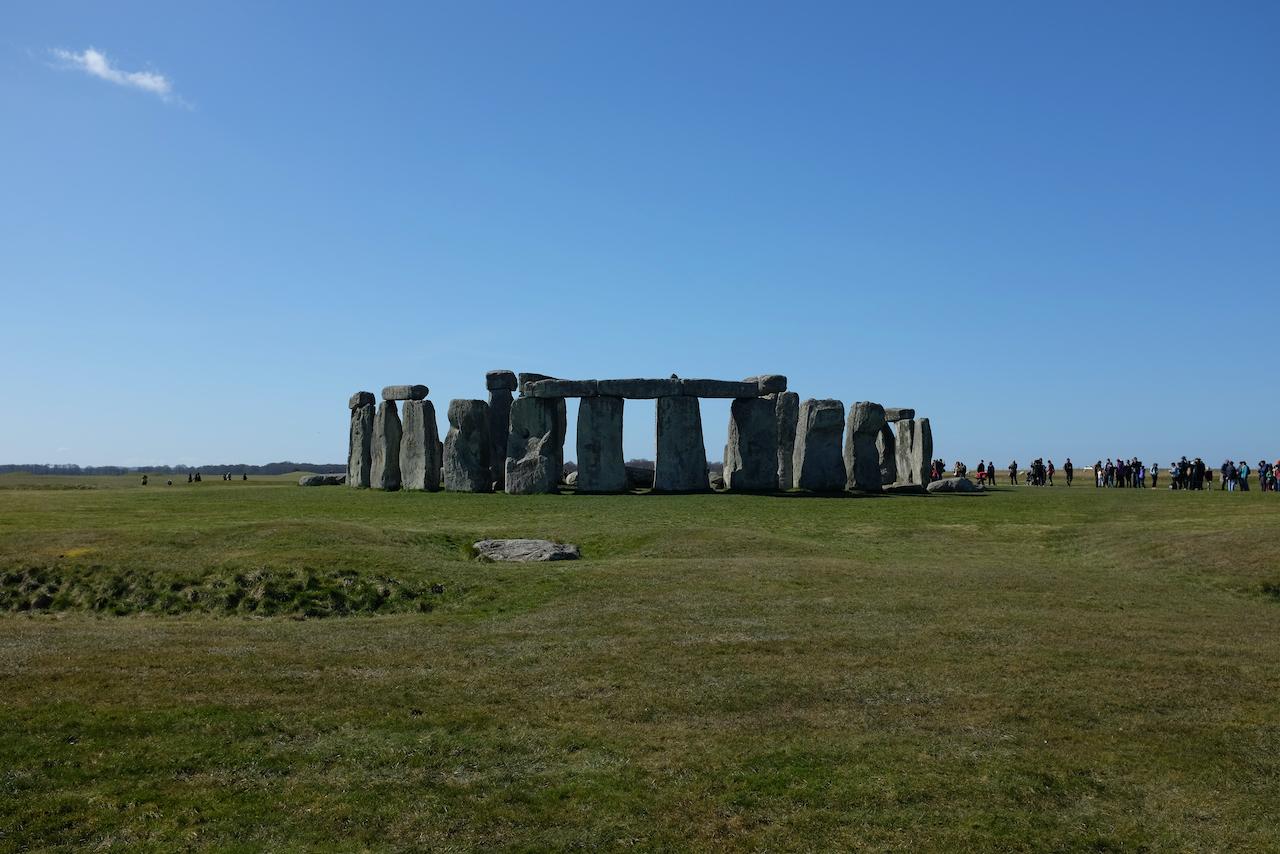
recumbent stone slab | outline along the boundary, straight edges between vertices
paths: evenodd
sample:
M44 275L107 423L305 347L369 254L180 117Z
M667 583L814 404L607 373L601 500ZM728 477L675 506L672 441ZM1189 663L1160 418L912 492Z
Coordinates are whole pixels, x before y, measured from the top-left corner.
M387 401L420 400L426 399L429 393L428 387L424 385L393 385L382 388L382 398Z
M510 562L535 562L580 559L579 546L535 539L493 539L480 541L473 544L477 557L483 560Z

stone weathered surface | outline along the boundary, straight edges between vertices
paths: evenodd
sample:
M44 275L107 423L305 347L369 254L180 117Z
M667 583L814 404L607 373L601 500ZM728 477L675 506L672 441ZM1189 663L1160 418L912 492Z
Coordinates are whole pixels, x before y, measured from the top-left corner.
M578 472L577 487L580 492L604 493L625 491L628 487L622 441L624 401L621 397L584 397L579 404L576 438Z
M850 407L844 443L844 462L847 472L847 488L875 492L880 491L883 485L877 439L885 425L884 408L878 403L862 401L854 404Z
M597 394L604 396L610 396L634 399L652 399L680 395L680 380L673 378L669 379L621 379L601 380L597 381Z
M505 491L510 494L552 493L556 491L562 464L557 462L555 454L557 423L557 408L553 399L522 397L513 401L510 414L510 426L506 456Z
M931 429L928 418L900 420L896 424L896 444L898 484L926 485L929 481L933 450Z
M709 379L679 379L680 394L688 396L706 398L732 399L758 397L760 394L758 386L754 381L732 381Z
M491 477L495 490L502 491L505 487L505 470L512 399L511 390L490 388L488 398L488 413L490 444L490 455ZM515 377L512 373L511 384L514 388Z
M928 484L926 488L928 493L972 493L982 491L981 487L965 477L954 477L941 479Z
M727 445L724 460L724 481L728 489L750 491L771 491L777 489L778 481L777 467L778 457L776 402L767 398L750 397L734 399L731 405Z
M358 391L349 398L349 409L355 409L361 406L371 406L376 405L376 399L372 392L364 391Z
M486 388L490 391L503 391L514 392L517 388L517 377L514 372L507 370L491 370L486 373Z
M528 396L549 398L562 397L588 397L597 395L597 380L544 379L536 382L531 382L522 388L523 393Z
M488 409L487 401L456 399L450 402L448 410L449 429L444 444L444 485L446 490L462 492L490 492L492 488L492 475L490 465L490 451Z
M654 491L673 492L706 491L709 487L708 473L698 398L686 396L658 397L656 407L656 445Z
M787 377L783 375L778 375L767 374L747 378L746 381L757 385L759 395L768 395L781 393L787 391Z
M310 475L305 475L299 478L299 486L307 486L341 485L347 482L347 475L343 474L312 474Z
M845 489L846 473L841 451L841 439L844 427L844 404L836 399L808 399L799 405L798 419L793 459L795 485L802 489L823 492L839 491Z
M897 407L885 407L885 420L890 423L911 419L915 419L915 410L911 408Z
M626 466L626 471L629 489L652 489L654 482L654 469L638 466Z
M533 539L495 539L479 541L473 544L477 557L484 560L512 562L531 562L580 559L580 551L577 545Z
M893 484L897 479L896 450L896 442L892 426L887 423L876 436L876 447L882 486Z
M382 388L382 400L389 401L418 400L426 399L429 393L428 387L424 385L393 385Z
M552 400L555 411L555 433L551 451L553 455L553 467L557 484L561 481L564 475L564 446L567 435L567 408L566 401L562 398Z
M576 470L567 474L564 479L564 484L571 487L576 487L578 482L578 471Z
M375 406L370 403L350 409L349 448L347 479L347 484L354 488L367 488L371 485L372 446L374 430ZM369 394L370 401L373 396Z
M532 383L556 378L546 375L533 372L522 372L518 374L517 388L523 396L524 395L526 386Z
M384 400L378 407L374 419L374 428L371 452L370 485L374 488L388 490L398 490L401 483L399 457L401 434L401 425L396 402Z
M727 487L725 477L721 474L713 472L709 475L709 484L712 489L719 490L725 490Z
M411 400L404 403L401 415L402 427L400 451L401 488L408 490L438 491L441 487L439 476L441 461L438 455L439 442L436 415L433 403L427 400Z
M776 427L778 451L777 456L777 488L785 490L795 487L793 459L799 413L799 398L796 392L782 392L774 395Z

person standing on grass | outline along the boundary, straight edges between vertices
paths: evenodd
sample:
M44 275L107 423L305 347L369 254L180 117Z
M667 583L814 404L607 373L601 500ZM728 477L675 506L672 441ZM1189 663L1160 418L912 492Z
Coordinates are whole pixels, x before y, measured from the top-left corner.
M1238 487L1240 491L1248 491L1248 477L1250 470L1246 461L1241 460L1237 467L1237 471Z
M1101 488L1103 485L1103 469L1101 460L1097 460L1093 468L1095 479L1095 488Z
M996 471L993 460L987 462L987 481L990 486L994 487L996 483Z
M1053 477L1055 473L1055 467L1053 461L1050 459L1047 464L1046 470L1047 482L1047 486L1053 486Z
M1159 472L1159 468L1158 464L1153 464L1150 469L1151 481L1151 487L1153 490L1157 488L1157 481Z
M1012 460L1008 467L1009 480L1011 486L1017 486L1018 470L1018 465L1016 460Z
M1074 469L1071 459L1068 456L1063 466L1063 470L1066 480L1068 488L1072 485Z

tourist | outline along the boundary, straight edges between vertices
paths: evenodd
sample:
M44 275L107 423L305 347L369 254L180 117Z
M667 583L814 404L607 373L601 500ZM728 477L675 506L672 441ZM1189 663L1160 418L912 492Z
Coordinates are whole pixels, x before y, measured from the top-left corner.
M194 482L194 475L191 471L188 474L188 482L189 484Z
M1248 464L1242 459L1236 468L1237 472L1237 480L1239 491L1248 491L1248 476L1250 472Z
M148 485L148 476L144 473L141 478L141 485L145 487Z
M1047 464L1046 472L1047 478L1047 486L1053 486L1053 477L1055 473L1055 467L1053 461L1049 460Z
M1009 480L1011 486L1017 486L1018 468L1018 464L1016 460L1012 460L1008 467Z
M1150 469L1151 481L1151 487L1153 490L1157 488L1157 481L1159 472L1159 468L1158 464L1153 464Z
M988 461L987 466L987 483L992 487L994 487L996 482L995 477L995 467L993 461Z
M1063 470L1065 477L1067 486L1070 487L1072 484L1074 469L1071 459L1068 456L1063 466Z

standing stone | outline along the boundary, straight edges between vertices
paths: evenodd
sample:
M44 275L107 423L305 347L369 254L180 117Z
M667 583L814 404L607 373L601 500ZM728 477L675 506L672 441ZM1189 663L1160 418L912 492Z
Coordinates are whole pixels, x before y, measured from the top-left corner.
M796 392L783 392L775 395L775 413L777 429L777 484L779 489L787 490L795 486L793 459L799 411L799 398Z
M484 400L469 400L455 399L450 402L448 411L449 429L444 444L444 486L446 490L460 492L492 492L492 476L489 453L490 452L488 406Z
M439 472L441 462L438 453L439 444L436 414L432 402L425 400L412 400L404 402L402 417L402 433L400 447L401 488L408 490L438 491L440 487Z
M564 398L553 398L555 414L555 434L551 449L554 456L552 465L555 473L555 484L559 485L564 475L564 446L567 435L567 406Z
M401 482L399 455L402 428L395 400L385 400L378 405L374 421L370 477L370 484L374 489L399 490Z
M876 440L876 447L882 485L890 485L896 482L897 478L896 449L896 442L892 426L888 424L878 432Z
M347 477L346 484L352 487L368 488L371 482L372 446L374 430L375 408L372 402L373 397L371 393L361 393L369 395L369 402L351 407L350 415L349 450Z
M671 492L705 491L710 489L698 398L689 396L657 397L656 412L656 450L654 484L654 491Z
M883 484L877 440L881 431L886 425L884 409L879 403L865 402L856 402L850 409L844 447L844 463L847 470L847 488L875 492L882 491Z
M928 485L933 452L931 429L928 418L901 420L897 422L896 448L898 480L899 484Z
M583 397L579 404L576 442L578 467L576 485L579 492L600 493L626 491L627 477L622 443L624 399L616 397Z
M808 399L799 405L798 419L793 458L794 480L798 488L819 492L843 491L846 481L846 472L841 451L841 442L844 425L844 404L836 399Z
M724 458L724 482L727 489L747 491L771 491L777 489L778 481L777 465L778 457L776 402L766 398L735 398L731 404L727 446Z
M506 454L505 489L508 494L552 493L556 491L561 470L557 468L553 448L555 442L557 411L554 398L520 397L513 401L510 414L510 427Z
M512 404L512 392L507 389L497 389L490 387L488 397L488 415L489 425L491 477L496 490L503 490L505 482L505 464L507 452L510 412ZM515 378L512 374L511 382L514 386Z

